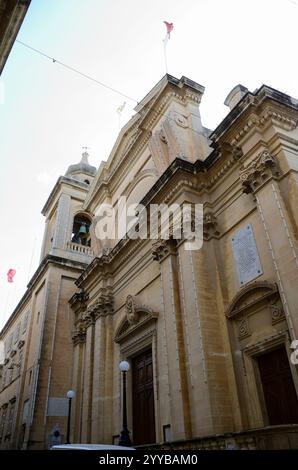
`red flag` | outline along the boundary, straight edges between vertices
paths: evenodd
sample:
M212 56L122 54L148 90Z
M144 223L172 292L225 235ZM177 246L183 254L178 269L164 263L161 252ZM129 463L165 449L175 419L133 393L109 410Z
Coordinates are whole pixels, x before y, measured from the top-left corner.
M7 281L11 283L13 282L14 275L16 274L16 270L11 268L11 269L8 270L7 277Z
M165 25L166 25L168 38L170 38L170 34L173 29L174 26L173 23L170 23L166 21L164 21Z

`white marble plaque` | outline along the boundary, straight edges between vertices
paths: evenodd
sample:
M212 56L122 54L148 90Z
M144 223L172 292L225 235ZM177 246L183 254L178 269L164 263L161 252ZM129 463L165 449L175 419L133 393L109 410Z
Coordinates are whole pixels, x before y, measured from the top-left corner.
M257 249L251 224L247 224L244 228L238 231L231 239L236 268L238 276L239 282L241 286L261 275L263 273L262 270L258 253Z
M50 416L67 416L68 414L68 398L50 397L48 402L48 406L47 415Z

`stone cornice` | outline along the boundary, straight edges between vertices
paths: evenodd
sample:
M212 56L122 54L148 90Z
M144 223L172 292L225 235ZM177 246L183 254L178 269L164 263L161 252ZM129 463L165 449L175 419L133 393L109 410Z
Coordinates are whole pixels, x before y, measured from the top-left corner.
M288 118L284 121L283 113L279 116L280 113L275 111L265 111L263 115L260 117L255 116L253 120L248 120L240 131L238 131L239 136L235 141L239 142L239 137L248 132L250 128L258 124L263 125L267 119L272 118L279 120L280 123L287 122L287 125L291 128L297 125L297 121L298 101L295 99L270 87L263 85L254 93L248 92L244 96L223 120L215 130L210 134L209 138L214 141L218 141L234 124L239 118L249 107L253 106L254 110L267 99L273 101L285 109L289 110L291 115L293 112L296 117ZM290 118L290 122L286 121Z
M55 199L55 198L58 194L60 189L61 189L62 184L64 184L83 190L87 193L90 189L90 187L87 183L83 182L64 176L60 176L57 181L50 194L41 212L45 217L52 203Z
M260 117L255 114L249 119L247 121L244 126L240 129L234 137L231 142L232 145L238 145L241 140L248 134L251 129L256 128L261 128L271 124L275 124L287 131L295 130L298 120L298 116L295 120L293 117L289 117L285 112L281 112L271 107L264 112Z

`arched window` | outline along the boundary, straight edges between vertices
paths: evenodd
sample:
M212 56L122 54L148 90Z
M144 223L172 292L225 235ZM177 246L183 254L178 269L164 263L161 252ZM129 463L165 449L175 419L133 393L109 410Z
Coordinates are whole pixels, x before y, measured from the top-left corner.
M73 227L72 232L72 236L71 240L73 243L77 243L86 246L91 246L90 228L91 222L85 215L81 214L77 214L74 219Z

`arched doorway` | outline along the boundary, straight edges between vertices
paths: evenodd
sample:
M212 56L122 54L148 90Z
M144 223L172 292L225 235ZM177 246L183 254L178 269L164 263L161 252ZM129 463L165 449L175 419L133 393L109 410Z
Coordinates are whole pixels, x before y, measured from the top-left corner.
M226 313L228 324L235 372L241 410L245 427L253 428L271 425L290 424L298 424L298 400L297 396L298 384L297 372L289 359L291 353L288 326L276 283L264 282L253 282L242 288L234 298Z
M151 444L156 442L156 431L157 411L155 405L157 397L157 385L155 380L157 364L156 337L157 333L156 326L156 322L158 318L158 314L148 307L144 305L139 304L136 298L130 295L126 298L126 315L120 323L116 331L114 341L120 345L120 356L129 361L131 366L128 376L128 389L129 419L132 431L133 445Z

